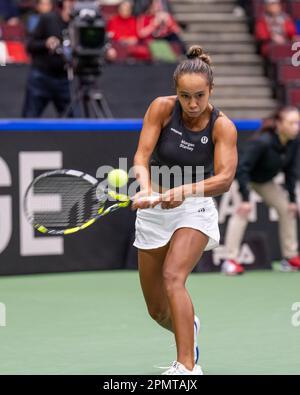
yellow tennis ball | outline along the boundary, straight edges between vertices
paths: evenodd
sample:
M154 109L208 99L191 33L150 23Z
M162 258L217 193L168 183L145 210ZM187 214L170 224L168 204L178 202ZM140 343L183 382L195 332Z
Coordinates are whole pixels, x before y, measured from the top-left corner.
M115 169L111 171L110 171L108 175L108 182L111 187L115 188L119 188L125 185L128 181L128 176L127 172L121 169Z

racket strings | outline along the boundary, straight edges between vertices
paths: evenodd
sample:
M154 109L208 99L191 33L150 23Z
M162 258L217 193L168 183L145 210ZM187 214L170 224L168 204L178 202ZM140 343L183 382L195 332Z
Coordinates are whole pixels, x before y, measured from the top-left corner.
M45 178L38 181L34 186L34 194L49 194L49 198L43 198L43 203L38 212L34 211L33 218L34 223L41 224L49 228L67 228L80 226L97 215L99 209L104 203L103 201L99 202L96 195L96 186L82 178L75 178L64 175L62 176L54 176ZM53 191L59 196L59 207L56 211L51 210L53 203Z

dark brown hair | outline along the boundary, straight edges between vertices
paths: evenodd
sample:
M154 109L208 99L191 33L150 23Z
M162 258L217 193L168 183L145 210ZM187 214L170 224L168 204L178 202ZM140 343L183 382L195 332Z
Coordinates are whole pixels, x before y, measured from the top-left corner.
M271 117L264 119L261 128L259 132L262 133L266 132L270 132L274 133L276 130L276 122L281 121L284 117L285 114L292 112L299 112L299 111L296 107L290 106L282 106L277 109Z
M195 73L202 74L206 75L210 88L212 88L214 79L211 64L211 57L205 54L201 46L195 45L188 50L187 55L187 59L181 62L177 67L175 71L173 76L176 87L180 77L185 74L190 74Z

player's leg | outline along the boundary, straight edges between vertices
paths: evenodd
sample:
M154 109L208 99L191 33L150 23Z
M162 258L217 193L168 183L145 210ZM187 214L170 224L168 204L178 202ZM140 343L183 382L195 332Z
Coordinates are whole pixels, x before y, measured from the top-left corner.
M162 270L164 261L169 247L169 243L165 246L160 248L149 250L138 249L138 262L140 281L145 300L150 316L160 325L166 329L172 331L172 325L167 297L164 286Z
M169 249L163 265L163 282L169 304L175 336L177 348L177 361L181 363L189 370L193 370L194 366L194 310L192 302L185 285L187 278L200 258L208 242L208 237L201 232L197 230L189 228L180 228L172 236Z

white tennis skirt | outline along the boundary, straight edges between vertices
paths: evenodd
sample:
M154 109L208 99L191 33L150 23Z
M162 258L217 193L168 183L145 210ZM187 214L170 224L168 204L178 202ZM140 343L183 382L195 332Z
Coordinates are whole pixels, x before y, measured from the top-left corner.
M204 251L211 250L219 245L220 236L218 222L218 212L212 198L200 197L187 197L180 206L172 209L162 209L160 204L153 208L145 209L138 209L135 225L135 240L133 245L140 249L153 249L161 247L167 244L176 230L180 228L192 228L200 231L209 237L208 243Z

